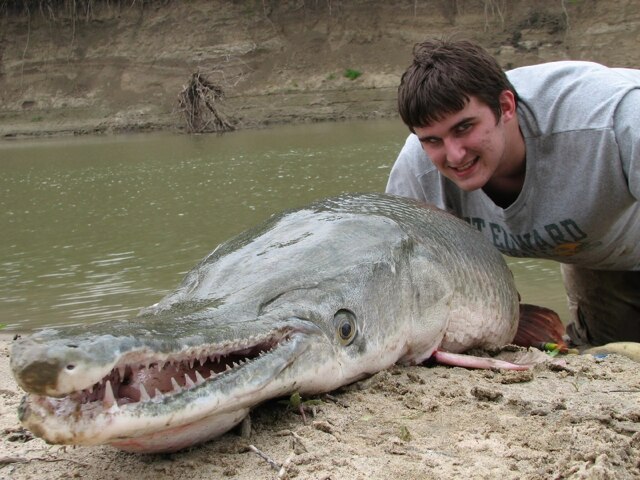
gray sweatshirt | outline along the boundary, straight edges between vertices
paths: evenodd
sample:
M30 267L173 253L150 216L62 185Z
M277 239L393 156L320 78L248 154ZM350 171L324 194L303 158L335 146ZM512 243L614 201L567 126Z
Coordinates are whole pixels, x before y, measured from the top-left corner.
M506 73L519 95L518 118L526 148L526 170L523 188L515 202L505 209L496 205L481 189L466 193L440 174L423 150L416 136L410 134L392 169L386 189L388 193L409 197L437 205L458 215L480 230L503 253L512 256L547 258L588 268L610 270L640 270L640 117L640 70L612 69L594 63L564 61L519 68Z

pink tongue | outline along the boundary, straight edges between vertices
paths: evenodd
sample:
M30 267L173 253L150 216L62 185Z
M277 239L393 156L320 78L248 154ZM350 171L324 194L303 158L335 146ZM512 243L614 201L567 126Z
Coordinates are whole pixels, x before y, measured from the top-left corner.
M138 388L133 387L130 385L121 385L118 390L117 394L119 399L123 399L125 404L126 403L136 402L140 401L140 392ZM128 399L131 402L127 402Z
M156 389L163 393L169 392L173 390L171 379L174 377L179 385L183 386L185 382L183 373L176 366L171 365L159 371L157 368L146 369L135 372L129 384L122 384L118 389L117 396L121 399L129 399L137 403L141 398L139 387L142 384L150 397L154 398Z

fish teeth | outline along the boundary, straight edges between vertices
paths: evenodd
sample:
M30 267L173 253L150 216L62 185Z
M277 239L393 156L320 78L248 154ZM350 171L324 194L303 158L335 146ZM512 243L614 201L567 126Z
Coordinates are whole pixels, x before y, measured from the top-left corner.
M105 391L103 400L103 404L106 409L107 409L111 408L115 403L116 407L117 405L110 380L107 380L105 386Z
M150 396L149 396L147 391L143 384L140 384L139 388L140 394L140 400L144 402L148 401L150 400Z
M188 374L185 374L186 387L189 388L194 388L196 385L193 381Z
M171 382L175 393L179 393L183 390L182 389L173 376L172 378L171 376Z
M164 397L163 396L163 395L157 387L156 387L154 391L154 400L159 400Z
M126 366L125 365L121 365L117 367L120 377L121 382L124 379L126 370Z
M196 380L196 384L199 385L205 382L205 380L199 372L200 371L196 371L195 374Z

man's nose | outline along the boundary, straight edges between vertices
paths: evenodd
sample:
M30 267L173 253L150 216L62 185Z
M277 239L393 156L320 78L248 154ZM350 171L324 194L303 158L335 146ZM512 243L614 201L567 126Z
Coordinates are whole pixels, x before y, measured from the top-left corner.
M466 151L460 139L452 138L448 138L444 140L447 163L453 166L456 166L462 163L465 157Z

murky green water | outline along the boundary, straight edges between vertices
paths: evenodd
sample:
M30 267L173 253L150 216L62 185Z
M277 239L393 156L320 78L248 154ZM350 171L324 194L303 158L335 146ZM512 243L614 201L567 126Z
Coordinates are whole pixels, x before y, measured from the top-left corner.
M6 331L27 330L43 326L99 321L134 316L140 307L152 304L178 284L184 274L220 242L284 208L302 205L316 199L348 191L382 191L392 164L407 134L397 121L372 121L280 127L268 130L239 132L222 136L191 136L163 134L8 142L0 144L0 252L0 323L7 324ZM525 301L549 306L564 314L566 308L557 266L550 262L519 260L510 261Z

